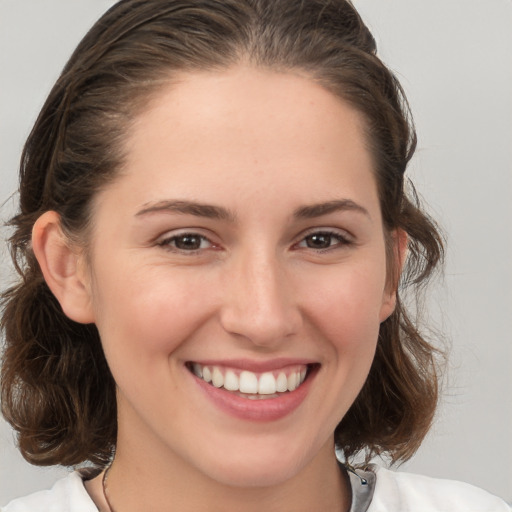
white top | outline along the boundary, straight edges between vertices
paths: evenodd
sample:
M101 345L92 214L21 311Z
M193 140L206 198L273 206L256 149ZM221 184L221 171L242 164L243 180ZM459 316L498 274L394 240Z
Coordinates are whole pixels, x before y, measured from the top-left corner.
M57 481L51 489L37 492L25 497L13 500L5 507L0 509L0 512L98 512L97 508L85 489L81 475L75 471L66 477Z
M511 508L503 501L485 491L465 483L447 480L436 479L408 473L396 472L372 465L369 472L357 472L368 481L364 486L358 476L350 475L353 494L351 512L512 512ZM16 499L0 510L0 512L99 512L84 487L82 478L78 472L73 472L68 476L56 482L52 489L38 492L23 498Z

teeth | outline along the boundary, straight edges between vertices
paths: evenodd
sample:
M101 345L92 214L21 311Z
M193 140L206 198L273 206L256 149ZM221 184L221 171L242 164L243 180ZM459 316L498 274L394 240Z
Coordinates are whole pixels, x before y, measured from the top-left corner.
M252 394L250 395L244 395L244 397L249 399L252 400L259 400L271 398L278 398L279 396L278 394L268 395Z
M224 377L221 372L219 368L215 367L214 367L212 375L212 383L215 387L219 388L223 386L224 384Z
M196 363L194 363L192 367L193 371L194 374L199 377L202 378L203 374L202 375L202 370L201 366Z
M254 394L258 393L258 380L257 375L253 373L248 371L241 371L240 377L239 388L240 392L250 394Z
M233 391L238 391L239 389L239 380L235 373L231 370L228 370L224 378L224 387L226 390Z
M260 376L258 387L258 394L264 394L266 395L275 394L276 390L276 380L272 373L265 373Z
M292 391L296 389L297 385L296 373L292 373L288 376L287 381L287 386L288 390Z
M287 378L284 372L280 372L276 382L276 391L280 392L284 392L288 390L287 383Z
M250 399L273 398L279 396L275 393L282 393L288 391L293 391L299 387L305 379L307 370L304 366L297 367L290 372L281 371L276 375L272 372L266 372L261 374L257 374L249 371L241 371L238 376L236 370L228 369L222 369L216 366L203 366L195 362L192 366L192 372L198 377L218 388L222 387L229 391L244 393Z
M206 382L208 383L211 382L212 378L211 372L209 368L208 367L204 367L202 370L202 379Z

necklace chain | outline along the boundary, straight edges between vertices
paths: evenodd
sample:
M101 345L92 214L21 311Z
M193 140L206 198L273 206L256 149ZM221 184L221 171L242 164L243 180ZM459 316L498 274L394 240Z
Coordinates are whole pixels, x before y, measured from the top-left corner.
M107 488L108 474L111 468L110 464L105 471L103 475L102 482L103 495L109 509L108 512L115 512L114 508L112 506L108 497Z

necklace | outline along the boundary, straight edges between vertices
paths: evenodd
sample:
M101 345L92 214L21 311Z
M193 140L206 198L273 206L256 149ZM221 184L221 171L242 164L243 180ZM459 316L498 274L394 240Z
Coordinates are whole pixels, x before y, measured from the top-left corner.
M105 471L103 475L102 481L102 485L103 495L106 502L108 506L109 510L108 512L115 512L115 511L110 502L108 497L107 490L107 486L108 474L111 468L110 464Z

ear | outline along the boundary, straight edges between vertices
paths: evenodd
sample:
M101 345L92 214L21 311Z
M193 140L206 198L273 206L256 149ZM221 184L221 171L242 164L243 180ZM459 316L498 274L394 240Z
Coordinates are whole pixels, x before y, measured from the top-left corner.
M42 271L45 280L50 289L57 299L61 306L63 311L70 319L80 323L94 323L94 317L91 300L90 288L82 253L72 246L69 239L62 230L59 215L54 211L47 211L35 222L32 232L32 249Z
M401 229L395 229L389 236L389 243L391 246L387 251L387 257L390 262L388 265L388 273L386 286L384 290L382 304L380 314L380 321L383 322L393 313L396 306L396 300L398 285L401 273L406 260L408 244L408 237L406 232Z

